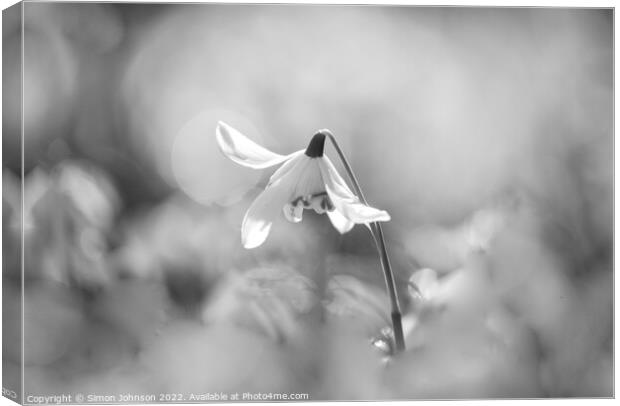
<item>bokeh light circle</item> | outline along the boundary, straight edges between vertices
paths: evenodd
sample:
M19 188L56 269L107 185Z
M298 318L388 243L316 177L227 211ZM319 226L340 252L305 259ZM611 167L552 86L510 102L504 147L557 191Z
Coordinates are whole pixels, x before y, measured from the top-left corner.
M240 114L231 111L218 109L212 109L202 111L189 120L179 131L174 140L170 155L172 172L177 185L181 190L198 203L205 204L217 203L222 204L230 204L238 200L252 187L256 184L262 172L238 165L226 158L219 149L216 142L215 131L218 121L223 121L231 125L261 145L264 141L259 132L252 123Z

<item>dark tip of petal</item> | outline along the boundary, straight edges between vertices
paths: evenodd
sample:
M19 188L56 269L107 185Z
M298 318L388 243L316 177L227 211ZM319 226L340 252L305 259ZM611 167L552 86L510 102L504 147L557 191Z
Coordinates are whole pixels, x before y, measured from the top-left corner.
M323 156L325 140L326 136L324 130L323 130L316 133L311 140L305 152L308 157L313 158L321 157Z

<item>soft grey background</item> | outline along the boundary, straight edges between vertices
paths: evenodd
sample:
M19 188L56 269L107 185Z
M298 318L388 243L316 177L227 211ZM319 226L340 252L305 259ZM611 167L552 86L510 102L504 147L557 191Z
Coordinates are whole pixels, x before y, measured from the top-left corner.
M26 393L91 392L95 393L306 392L314 399L454 398L612 396L612 278L613 10L446 8L355 6L162 5L26 3L24 44L26 296L25 303ZM239 236L242 215L272 173L239 167L221 156L213 139L216 122L222 119L279 154L303 148L317 129L330 128L349 156L370 202L393 215L385 228L406 320L408 353L390 361L370 343L388 323L388 309L379 264L367 230L361 226L340 237L325 217L307 213L301 225L278 221L265 245L251 252L242 249ZM16 249L19 239L19 123L7 110L3 120L3 220L5 253ZM4 88L19 86L19 21L3 22ZM5 310L18 305L18 263L4 260ZM5 333L3 359L5 374L15 370L19 357L18 343ZM19 323L4 317L4 332Z

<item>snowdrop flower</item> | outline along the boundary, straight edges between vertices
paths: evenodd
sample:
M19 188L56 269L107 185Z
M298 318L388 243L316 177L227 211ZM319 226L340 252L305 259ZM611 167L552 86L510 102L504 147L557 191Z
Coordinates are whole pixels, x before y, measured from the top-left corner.
M301 222L303 209L312 209L318 214L326 213L334 227L341 233L346 233L356 224L365 224L378 221L390 221L388 212L362 204L357 196L353 194L328 157L324 155L326 132L320 131L315 134L305 150L300 150L288 155L277 154L255 143L235 129L220 121L216 130L216 138L221 151L231 160L241 165L256 169L261 169L282 164L271 177L265 190L259 194L246 213L242 223L242 244L247 249L258 247L266 240L276 216L282 211L286 219L294 223Z

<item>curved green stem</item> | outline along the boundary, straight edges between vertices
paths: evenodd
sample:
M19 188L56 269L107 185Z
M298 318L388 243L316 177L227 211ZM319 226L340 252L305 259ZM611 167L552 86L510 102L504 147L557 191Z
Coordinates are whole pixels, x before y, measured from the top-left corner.
M400 352L405 350L405 344L401 318L401 312L394 278L383 234L382 228L379 222L373 222L368 225L378 251L387 289L389 295L391 306L391 315L396 348L396 352ZM331 132L327 130L321 130L330 140L344 166L357 195L364 204L368 205L360 186L350 165L347 159L335 138Z

